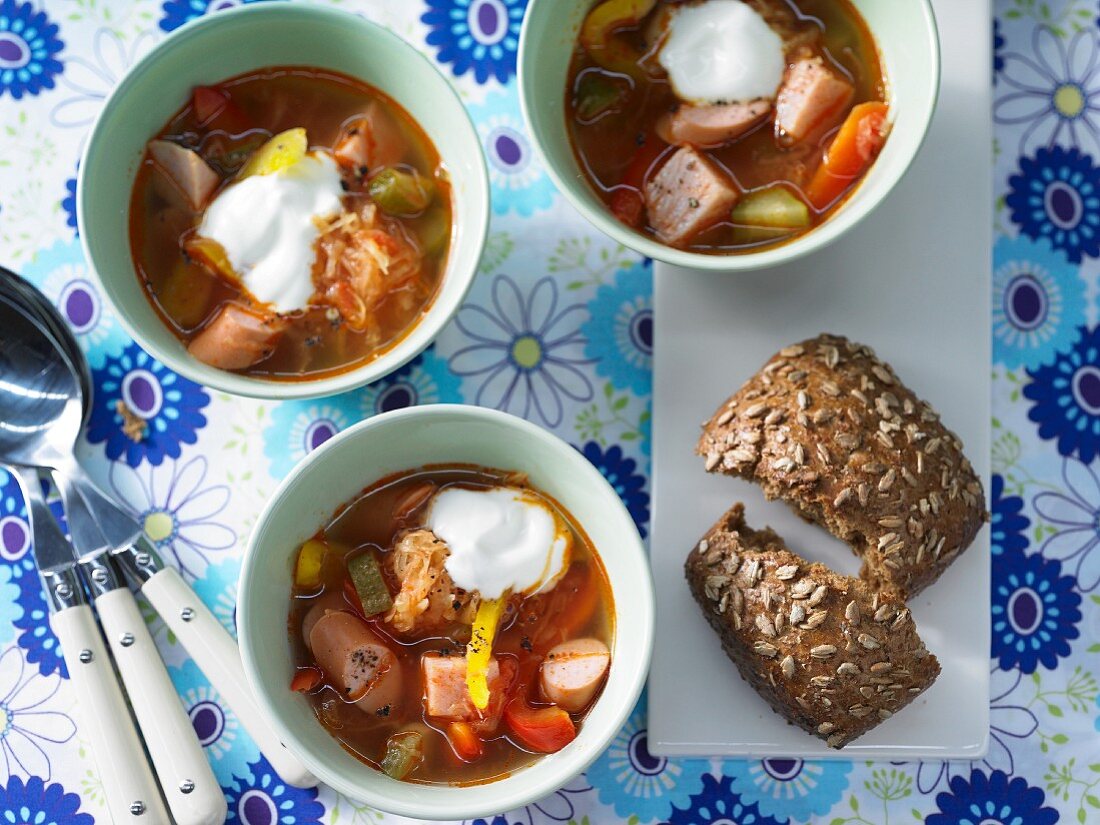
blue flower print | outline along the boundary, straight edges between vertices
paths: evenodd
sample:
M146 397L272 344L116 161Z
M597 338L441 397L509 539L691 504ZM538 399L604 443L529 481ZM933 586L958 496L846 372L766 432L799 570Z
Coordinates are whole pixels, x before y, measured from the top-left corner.
M237 586L241 565L239 558L232 558L208 566L201 576L192 585L193 590L232 636L236 637L236 615L238 596Z
M44 11L36 11L34 3L17 0L0 0L0 98L5 92L18 101L25 95L35 96L44 90L54 89L54 78L64 70L58 56L65 44L58 36L58 26L50 20Z
M582 775L575 778L561 788L545 797L520 809L497 815L490 820L481 819L467 820L465 825L543 825L547 823L562 823L575 822L580 819L578 804L594 791Z
M1022 52L1002 55L1003 67L999 80L1006 93L997 99L994 108L995 121L1000 124L1025 127L1020 144L1020 154L1029 153L1034 147L1068 143L1095 154L1100 148L1100 87L1096 84L1100 67L1096 34L1082 27L1068 43L1049 26L1038 26L1033 31L1030 47Z
M1026 550L1029 544L1026 532L1031 522L1023 512L1023 499L1018 496L1004 496L1004 477L996 473L992 477L992 511L991 538L992 552L995 556L1007 552Z
M287 475L300 460L358 419L355 407L355 399L350 393L319 400L289 401L274 406L270 422L263 432L264 452L270 463L270 474L279 480Z
M759 761L736 760L722 763L722 773L732 780L731 790L740 795L742 804L759 806L759 814L784 819L789 817L796 822L807 822L818 816L824 816L843 796L849 785L852 763L848 761L807 761L799 759L772 758Z
M227 823L240 823L244 825L307 825L320 822L324 812L322 804L317 801L317 788L302 789L285 784L264 758L260 757L257 761L250 764L246 776L234 778L230 786L224 788L228 806Z
M14 622L22 616L22 608L18 601L20 589L16 581L16 570L11 566L4 564L0 566L0 644L6 644L14 638L15 632ZM0 525L0 553L3 553L3 527Z
M190 581L202 577L212 554L230 550L236 543L236 532L222 520L229 507L232 493L227 485L207 483L209 464L206 456L198 455L185 462L167 462L163 465L149 466L140 471L120 462L112 462L108 472L110 484L118 499L128 505L164 561L175 564Z
M461 76L471 69L478 84L484 84L493 76L501 83L506 83L515 74L519 37L527 0L427 0L428 9L420 18L428 27L427 43L438 49L437 60L450 65L455 76Z
M1001 31L1001 24L999 18L995 18L993 29L993 60L994 82L996 83L998 74L1004 69L1005 63L1005 58L1003 52L1006 42L1005 38Z
M617 272L614 283L600 286L589 306L590 319L582 329L589 342L585 353L596 361L596 373L610 380L616 388L632 390L638 396L648 396L652 387L653 337L654 324L653 305L653 281L651 264L640 262Z
M1036 512L1057 531L1044 542L1041 551L1045 557L1059 561L1075 574L1078 588L1087 592L1095 589L1100 582L1100 552L1095 552L1100 540L1100 478L1092 467L1073 459L1064 459L1062 474L1066 492L1042 492L1033 499L1033 506Z
M80 811L81 799L77 794L68 792L59 784L46 785L42 777L32 776L25 780L13 775L4 786L0 786L0 816L7 823L31 823L35 825L93 825L94 821L92 814Z
M86 263L79 240L71 239L58 242L37 254L32 261L23 268L22 275L41 289L56 307L75 335L93 368L101 368L108 352L116 352L126 346L129 339L123 332L106 306L94 277Z
M1041 663L1047 669L1056 669L1060 658L1070 656L1069 641L1079 637L1077 625L1081 618L1080 609L1081 597L1075 590L1076 582L1073 576L1063 576L1061 562L1046 559L1039 553L1027 554L1017 550L1001 553L993 566L992 581L992 655L1002 669L1018 668L1025 673L1033 673Z
M461 402L461 381L449 368L446 361L430 348L405 365L382 379L367 386L361 391L359 409L364 418L390 411L422 404Z
M49 751L57 751L57 746L68 742L76 734L76 726L70 716L58 710L57 694L61 684L60 677L40 675L35 668L27 668L22 651L16 647L8 647L0 656L0 752L4 758L0 762L0 783L6 782L13 772L40 776L48 781L52 775L52 767Z
M608 748L588 769L586 778L596 790L597 797L601 803L611 806L622 822L635 815L641 822L664 821L670 816L674 808L690 806L692 796L701 790L701 768L705 763L679 759L671 760L651 754L648 748L645 705L646 700L644 694L625 725L615 737Z
M1071 262L1080 263L1084 257L1097 257L1100 253L1100 170L1094 165L1093 158L1075 148L1067 149L1056 145L1038 149L1034 157L1021 157L1020 172L1009 178L1010 191L1004 200L1011 211L1012 221L1020 227L1020 233L1035 240L1048 239L1055 249L1063 250Z
M1052 248L1048 240L1034 241L1021 235L1017 239L999 238L994 249L993 312L994 360L1010 369L1039 366L1073 343L1079 326L1085 322L1085 284L1076 267L1068 262L1064 254Z
M702 776L703 790L698 794L692 796L687 807L674 809L666 825L725 825L730 822L739 825L787 825L787 818L778 819L774 817L761 815L757 804L745 804L739 794L732 792L730 778L716 779L708 773Z
M564 416L563 397L584 403L594 397L591 382L580 368L591 362L583 357L585 342L579 326L586 307L582 304L561 305L558 283L550 277L539 278L525 298L514 280L504 274L493 278L491 289L491 310L470 302L461 308L455 319L457 329L473 342L451 355L449 365L454 374L478 381L473 403L512 412L526 419L536 414L549 428L560 426Z
M1058 452L1067 457L1075 455L1087 464L1100 454L1100 327L1090 329L1082 327L1077 342L1071 347L1056 354L1053 363L1028 371L1030 382L1024 386L1023 395L1033 403L1028 413L1029 419L1039 425L1038 432L1042 439L1056 439Z
M489 94L483 104L470 106L470 112L485 151L492 190L491 197L494 212L498 214L516 213L526 217L553 205L556 190L535 152L520 110L517 90L510 85L506 89Z
M249 736L244 734L236 717L225 705L222 698L191 659L187 659L178 667L169 667L168 672L218 781L223 786L232 786L235 776L249 775L249 765L260 758L259 751Z
M18 600L22 613L13 623L17 633L16 644L25 651L27 661L37 666L43 677L57 672L62 678L68 678L68 672L59 643L50 626L48 609L43 591L36 574L23 575L19 580L20 590Z
M1060 817L1054 808L1044 806L1045 794L1040 788L1029 786L1025 778L1017 777L1011 780L1002 771L994 771L988 776L975 768L968 778L956 777L950 781L950 791L937 794L936 801L939 810L926 818L926 825L1053 825Z
M622 448L618 445L613 445L605 450L595 441L591 441L578 449L603 475L615 490L631 515L642 537L646 537L650 513L650 498L645 489L646 479L637 469L636 461L624 455Z
M77 179L75 176L65 181L65 195L61 202L61 206L66 216L66 225L73 230L74 235L79 237L79 231L77 217L76 190L77 190Z
M87 440L93 444L104 442L108 459L122 458L133 468L145 460L154 465L160 465L166 457L179 458L183 444L195 444L199 431L208 421L201 411L210 404L210 396L204 388L176 374L144 351L135 343L129 343L120 354L106 357L102 367L93 371L95 398L86 434Z
M160 28L166 32L170 32L193 20L208 14L257 1L258 0L165 0L162 6L163 14L159 22Z

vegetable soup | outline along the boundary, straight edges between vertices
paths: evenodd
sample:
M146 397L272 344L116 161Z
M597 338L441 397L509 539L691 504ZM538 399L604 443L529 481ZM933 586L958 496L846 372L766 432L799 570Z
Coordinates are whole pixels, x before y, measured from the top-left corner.
M725 254L749 251L797 238L827 220L863 178L887 139L890 118L882 61L869 29L849 0L604 0L596 4L583 22L572 60L567 91L567 126L582 171L607 208L623 223L667 245L696 252Z
M531 487L522 475L462 465L427 467L389 477L367 488L297 553L288 627L295 670L290 687L305 694L319 722L355 757L397 779L428 784L473 784L495 780L571 743L606 680L614 631L612 600L608 578L588 538L555 501Z
M190 100L149 143L132 192L130 214L131 251L142 287L165 324L197 359L216 367L268 379L293 380L328 376L367 363L400 341L421 320L437 293L446 262L452 227L452 196L446 172L430 139L398 103L373 87L340 73L300 67L273 67L193 90Z

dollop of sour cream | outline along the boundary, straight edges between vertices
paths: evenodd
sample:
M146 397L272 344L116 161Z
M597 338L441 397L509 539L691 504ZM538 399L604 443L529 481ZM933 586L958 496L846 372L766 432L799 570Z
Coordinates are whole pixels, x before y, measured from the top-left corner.
M208 207L198 230L199 235L217 242L224 250L232 267L244 286L258 302L269 304L276 312L285 313L306 308L314 291L312 270L316 255L314 245L320 233L315 220L331 217L342 210L340 176L335 160L326 153L312 152L295 164L268 174L252 176L226 187Z
M682 100L693 103L746 102L762 98L774 98L782 81L786 63L782 39L757 12L740 0L706 0L701 3L679 7L672 16L667 37L657 59L668 73L673 89Z
M445 568L457 586L469 591L477 591L486 599L500 598L506 592L529 595L551 589L564 572L571 543L571 534L561 518L549 506L526 491L510 487L475 489L448 486L436 494L429 507L426 524L436 536L447 544L450 552L445 561Z

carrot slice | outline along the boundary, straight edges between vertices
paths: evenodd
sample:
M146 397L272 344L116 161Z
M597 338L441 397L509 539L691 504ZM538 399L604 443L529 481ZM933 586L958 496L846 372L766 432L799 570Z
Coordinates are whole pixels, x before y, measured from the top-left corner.
M823 211L834 203L867 170L883 148L889 131L887 104L879 102L867 102L854 107L826 152L823 162L816 172L806 192L807 198L816 209Z
M448 741L456 755L465 762L477 761L484 753L484 746L482 741L469 723L458 721L448 725L446 734Z
M310 667L299 668L294 675L290 683L290 690L305 693L310 692L323 682L323 675L319 668L310 666Z
M611 210L615 217L625 224L636 229L641 228L645 215L645 206L643 193L646 177L650 169L660 156L666 146L654 135L649 133L639 145L625 171L620 185L613 191L611 199Z
M535 709L530 707L523 698L517 698L507 705L504 712L504 718L510 729L523 746L533 751L544 753L553 753L561 750L576 738L576 728L569 714L558 706L552 706Z

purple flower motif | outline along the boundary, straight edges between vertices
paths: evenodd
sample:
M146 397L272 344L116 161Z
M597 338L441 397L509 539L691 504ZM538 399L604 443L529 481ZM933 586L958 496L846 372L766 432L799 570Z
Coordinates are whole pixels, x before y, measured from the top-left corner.
M13 775L4 787L0 787L0 814L4 815L6 823L33 823L37 825L94 825L92 814L80 811L81 799L77 794L69 793L59 784L46 785L42 777L32 776L25 780Z
M472 69L477 83L484 84L493 76L501 83L507 83L510 77L515 74L519 36L527 0L427 0L428 9L420 18L428 27L427 43L438 48L437 61L451 65L454 75L461 76Z
M172 462L158 466L150 466L140 473L129 465L119 462L112 462L109 473L110 483L118 497L129 505L164 559L174 561L182 573L192 578L200 577L210 561L208 555L231 549L236 543L236 531L215 519L227 510L230 500L230 488L225 485L206 485L208 466L205 456L197 456L184 463Z
M277 774L262 755L259 760L249 765L249 777L235 777L231 786L224 789L228 805L226 823L239 823L243 825L317 825L324 814L324 807L317 799L318 792L316 788L303 789L287 785Z
M1059 531L1044 542L1041 552L1045 557L1059 561L1074 572L1081 591L1092 591L1100 582L1100 553L1094 552L1100 541L1100 479L1091 467L1071 457L1063 460L1064 493L1042 492L1033 499L1033 508L1043 519L1056 527Z
M1020 227L1020 233L1035 240L1047 237L1054 248L1063 250L1071 262L1080 263L1084 257L1097 257L1100 253L1100 170L1095 165L1091 156L1076 149L1054 145L1038 149L1033 157L1021 157L1020 171L1009 178L1010 191L1005 200L1011 212L1012 221Z
M583 304L560 306L558 282L548 276L539 279L525 298L513 279L501 274L493 280L491 290L492 311L471 303L462 307L456 317L456 326L472 343L458 350L449 359L450 368L456 375L480 381L473 403L512 412L526 418L536 414L549 428L560 426L564 416L563 398L583 402L594 397L590 379L578 367L592 362L583 356L585 341L579 326L586 310Z
M1034 403L1028 413L1028 417L1039 425L1039 436L1044 439L1056 439L1058 452L1065 456L1077 455L1084 462L1090 462L1100 454L1100 326L1092 329L1082 328L1079 339L1071 348L1058 352L1053 363L1028 371L1030 382L1024 386L1023 395Z
M253 2L258 0L165 0L162 6L163 15L159 22L160 28L166 32L170 32L193 20L208 14Z
M788 821L785 817L781 820L774 817L761 814L758 803L747 803L732 788L732 780L726 777L719 780L708 774L703 774L703 791L691 796L688 806L683 808L674 807L666 825L725 825L730 822L739 825L787 825Z
M1039 788L1029 786L1026 780L1018 777L1011 780L1001 771L995 771L987 776L975 768L968 779L956 777L950 781L950 792L940 793L935 800L940 810L926 818L926 825L1052 825L1060 818L1056 809L1044 806L1045 793Z
M1047 669L1057 669L1060 658L1068 657L1071 653L1069 641L1080 637L1077 625L1081 618L1080 599L1073 576L1062 576L1062 564L1056 560L1049 560L1037 552L1029 555L1017 550L1004 552L996 558L993 568L992 595L992 655L1004 670L1018 668L1025 673L1033 673L1040 664Z
M4 756L0 766L0 783L9 781L13 771L39 776L48 781L52 774L51 762L47 751L67 742L76 734L76 726L69 716L55 709L58 704L55 697L61 684L61 677L40 675L36 669L27 669L22 651L16 647L8 647L0 656L0 752Z
M36 11L34 3L15 0L0 0L0 98L6 92L19 101L24 95L37 96L42 90L54 89L54 78L62 72L64 67L57 57L64 47L57 24L52 23L44 11Z
M647 528L650 517L650 495L645 491L646 477L637 470L637 465L634 459L625 456L620 445L613 445L604 451L596 441L590 441L577 449L601 472L615 490L627 508L643 538L647 535Z

